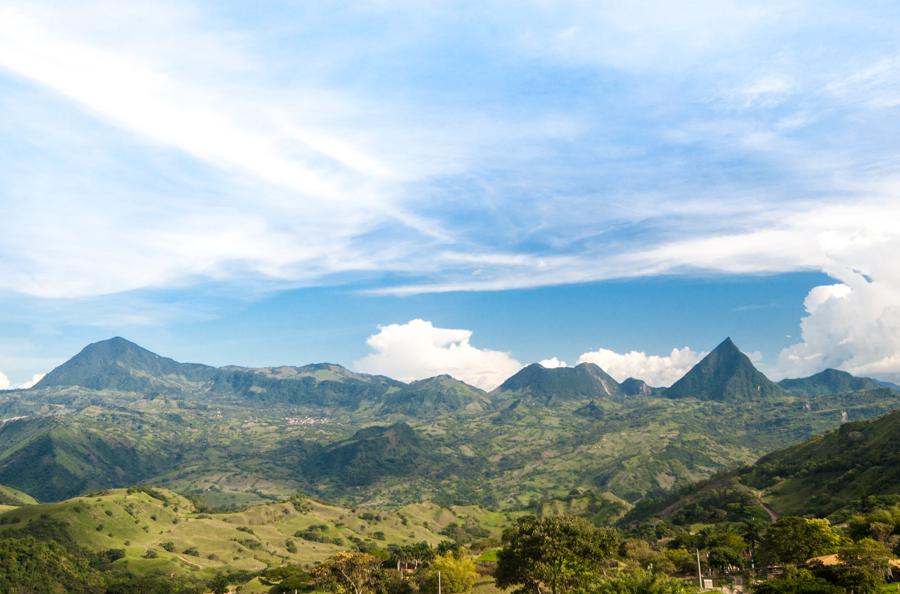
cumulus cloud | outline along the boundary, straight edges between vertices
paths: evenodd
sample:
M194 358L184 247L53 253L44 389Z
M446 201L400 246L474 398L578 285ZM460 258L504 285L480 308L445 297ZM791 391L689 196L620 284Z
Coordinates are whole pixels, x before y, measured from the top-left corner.
M32 387L43 378L45 374L36 374L32 375L31 379L25 382L18 384L13 384L7 375L0 371L0 390L19 389L26 389Z
M356 362L354 366L358 371L384 375L405 381L410 381L445 374L486 390L493 389L521 368L522 364L505 352L475 347L470 342L473 332L465 329L451 329L435 327L432 322L420 319L413 319L406 323L380 326L378 332L366 340L372 352Z
M556 368L564 367L568 367L568 365L565 361L561 360L556 357L552 357L550 358L541 360L539 363L542 366L549 369Z
M695 352L687 346L680 349L674 347L668 356L651 355L638 351L632 351L625 353L619 353L608 349L600 348L594 351L584 353L578 358L578 363L593 363L599 366L613 377L620 382L629 377L641 379L653 386L669 386L681 377L706 354Z
M806 315L801 322L801 340L782 351L779 357L779 374L783 376L799 376L808 375L829 367L842 369L854 374L872 376L896 382L900 380L900 293L900 276L881 275L869 279L863 273L845 275L845 283L814 287L805 300Z

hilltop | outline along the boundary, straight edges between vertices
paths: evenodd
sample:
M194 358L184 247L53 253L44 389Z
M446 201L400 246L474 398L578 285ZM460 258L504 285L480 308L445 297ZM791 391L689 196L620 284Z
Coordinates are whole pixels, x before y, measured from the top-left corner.
M494 391L495 395L511 396L532 399L546 405L566 400L615 396L621 394L619 384L598 366L591 363L583 363L573 367L546 368L539 364L533 364L524 368L505 381Z
M816 374L803 378L781 380L778 385L788 393L803 396L810 396L825 395L884 388L884 384L870 378L856 377L845 371L833 369L826 369Z
M30 495L24 492L5 485L0 485L0 506L11 506L16 507L28 505L34 505L38 503L36 499Z
M74 386L97 390L104 389L134 392L146 392L152 390L172 390L181 391L192 388L198 388L212 377L215 368L203 365L180 363L172 359L160 356L121 337L116 337L91 344L66 362L52 370L35 385L37 389L53 387Z
M417 417L428 417L440 414L463 412L477 413L489 410L492 405L491 400L484 391L456 379L448 375L442 375L414 381L392 393L385 400L382 409L384 413L399 413Z

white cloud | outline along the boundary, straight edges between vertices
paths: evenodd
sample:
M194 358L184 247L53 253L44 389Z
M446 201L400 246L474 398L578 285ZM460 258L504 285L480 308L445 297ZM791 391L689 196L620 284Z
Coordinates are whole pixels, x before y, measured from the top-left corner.
M561 360L556 357L552 357L550 358L541 360L539 363L542 366L549 369L556 368L564 367L568 367L568 365L565 361Z
M578 363L595 363L619 382L631 377L643 380L652 386L667 387L679 379L705 355L697 352L686 346L681 349L673 348L670 354L665 356L651 355L638 351L632 351L625 353L619 353L608 349L600 348L594 351L584 353L578 358Z
M868 280L863 274L850 272L844 275L842 284L817 287L810 292L805 302L807 314L801 321L801 340L782 351L779 357L779 374L783 376L806 376L827 367L839 368L857 375L872 376L893 381L900 381L900 281L900 275L878 274Z
M891 304L900 302L895 259L900 243L900 163L895 146L900 64L894 35L868 35L874 26L892 26L881 14L807 2L744 3L735 0L527 3L510 10L499 3L459 10L437 4L415 11L413 28L403 3L365 3L360 9L318 12L312 7L229 21L214 5L195 2L120 3L105 1L66 3L9 0L0 7L0 113L0 209L0 289L57 299L222 281L245 291L327 282L343 275L399 272L414 280L383 293L507 289L698 271L743 274L822 270L850 287L841 299L825 290L810 296L803 340L779 359L787 373L810 368L817 361L889 376L899 371ZM776 110L742 120L734 105ZM461 43L460 60L445 58L441 42ZM572 63L601 75L571 78ZM579 86L577 80L611 80L617 84ZM536 90L526 97L514 92L526 82ZM859 285L854 269L869 275L873 282Z
M404 381L408 381L446 374L472 385L488 390L495 388L510 376L522 368L522 364L504 352L478 348L470 344L472 330L437 328L429 321L414 319L406 323L380 326L378 332L367 339L367 344L373 352L357 361L354 366L358 371L385 375Z
M1 372L0 373L0 390L19 389L25 389L30 388L33 386L43 378L45 374L33 374L30 380L17 384L12 384L8 376Z

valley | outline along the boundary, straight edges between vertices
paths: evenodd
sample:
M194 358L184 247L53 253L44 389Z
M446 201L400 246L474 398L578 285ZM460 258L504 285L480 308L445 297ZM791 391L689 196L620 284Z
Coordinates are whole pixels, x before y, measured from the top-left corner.
M176 363L119 338L91 346L51 373L34 388L0 395L0 415L10 420L0 428L0 481L45 501L65 499L93 490L152 483L206 499L211 507L226 508L282 499L298 491L344 504L400 505L425 500L445 505L479 505L500 510L532 509L589 492L600 518L618 518L645 495L672 490L838 426L843 413L857 421L900 407L900 393L880 385L847 385L845 377L833 378L834 388L813 377L816 394L796 393L803 379L788 384L794 395L769 382L763 392L752 387L762 376L730 340L723 343L678 384L674 396L661 389L632 395L595 365L557 369L529 366L489 394L446 376L407 385L379 376L366 376L330 364L257 370ZM684 385L705 385L701 398L683 396Z
M78 569L72 583L121 579L126 584L159 582L164 591L200 592L214 579L240 584L240 592L277 592L273 576L322 568L352 551L391 564L401 550L456 551L480 562L490 592L493 567L512 526L531 517L586 519L591 526L614 526L621 541L616 564L657 563L682 580L691 573L683 542L714 552L718 538L732 538L735 551L755 546L731 534L767 530L784 516L813 514L840 523L899 501L900 392L882 384L834 370L777 384L768 380L730 340L724 341L671 388L656 388L634 379L619 383L594 364L552 369L527 366L489 393L444 375L410 383L353 372L333 364L257 369L181 364L119 338L90 345L31 389L0 394L0 541L22 546L48 546ZM704 569L726 580L735 558L722 565L710 560Z

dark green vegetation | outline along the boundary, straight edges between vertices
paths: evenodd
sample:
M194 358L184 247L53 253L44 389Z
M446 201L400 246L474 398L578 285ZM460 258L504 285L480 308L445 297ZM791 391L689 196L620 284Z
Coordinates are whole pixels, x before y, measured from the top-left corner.
M503 534L503 547L498 556L498 562L495 576L499 587L515 587L514 594L523 594L548 589L551 594L562 594L587 587L602 575L604 566L614 556L619 544L619 535L614 529L598 528L582 518L567 516L553 516L539 519L533 516L527 516L520 519Z
M491 401L485 392L446 375L434 377L412 382L395 392L385 402L381 411L386 414L397 413L419 418L429 418L441 414L451 414L458 411L475 413L488 411L491 407Z
M583 363L571 368L567 367L549 369L537 364L529 365L505 381L496 391L503 396L512 396L526 398L548 406L566 400L575 400L598 397L610 397L620 395L622 391L618 383L598 366L590 363Z
M56 503L38 504L31 501L0 511L0 587L0 591L101 593L150 592L224 592L239 585L244 593L322 590L363 594L433 594L440 570L445 593L497 592L493 585L523 593L680 593L694 591L698 555L702 575L719 586L739 579L757 592L878 593L892 574L891 559L900 556L900 481L897 458L899 411L869 421L844 424L840 429L763 457L757 464L726 473L664 499L647 498L612 529L614 497L576 489L564 498L543 502L537 516L515 512L496 513L477 506L442 507L428 502L394 507L339 507L300 495L231 512L212 511L201 497L187 498L165 489L149 487L104 491ZM338 460L330 471L339 473L358 466L396 466L402 475L407 457L419 466L429 463L416 457L435 448L405 423L359 430L349 439L315 453L323 460ZM781 496L802 485L801 499ZM851 488L855 477L871 477ZM831 518L802 517L798 514L825 515Z
M38 503L36 499L26 493L8 486L0 485L0 506L17 506L32 505Z
M146 483L162 485L199 497L213 510L282 499L299 490L348 504L364 501L389 506L428 499L444 505L477 503L496 509L555 509L587 514L598 521L619 517L648 494L665 493L838 426L843 411L857 421L900 407L900 394L888 388L836 392L841 387L870 386L869 380L843 379L818 396L807 393L822 380L810 379L802 396L793 395L768 381L728 339L670 389L652 388L636 379L618 383L595 365L548 369L532 364L489 394L444 375L407 384L384 377L356 373L332 364L256 369L184 364L156 355L119 337L90 346L51 373L33 389L0 394L0 474L0 481L45 501L59 500L92 490Z
M887 387L880 382L867 378L860 378L843 371L832 369L828 369L805 378L793 379L784 379L777 384L788 393L801 396L814 396L826 394L835 394L865 390L872 390Z
M720 474L706 481L667 495L648 498L629 514L627 521L642 521L654 516L663 517L677 524L688 525L696 522L751 521L765 519L767 515L810 514L842 520L855 511L873 506L878 502L900 501L900 409L872 420L842 424L838 429L760 458L755 464Z
M706 400L737 402L770 399L782 395L782 390L756 369L748 357L740 351L729 337L711 352L683 377L665 391L666 395L675 398L689 397Z
M670 389L652 388L635 379L619 383L593 364L555 370L529 365L490 394L444 376L407 384L384 377L355 373L333 364L255 369L184 364L158 356L120 338L89 346L32 389L0 394L0 485L0 568L0 591L21 592L224 592L238 585L247 593L322 590L358 594L432 594L441 571L443 593L498 592L494 585L537 593L685 593L695 577L698 550L702 572L722 583L740 576L760 582L758 591L875 592L900 541L900 411L900 395L886 386L832 372L776 386L727 339ZM832 555L830 563L809 563L809 556ZM815 514L832 521L794 517ZM840 425L844 413L855 422Z

